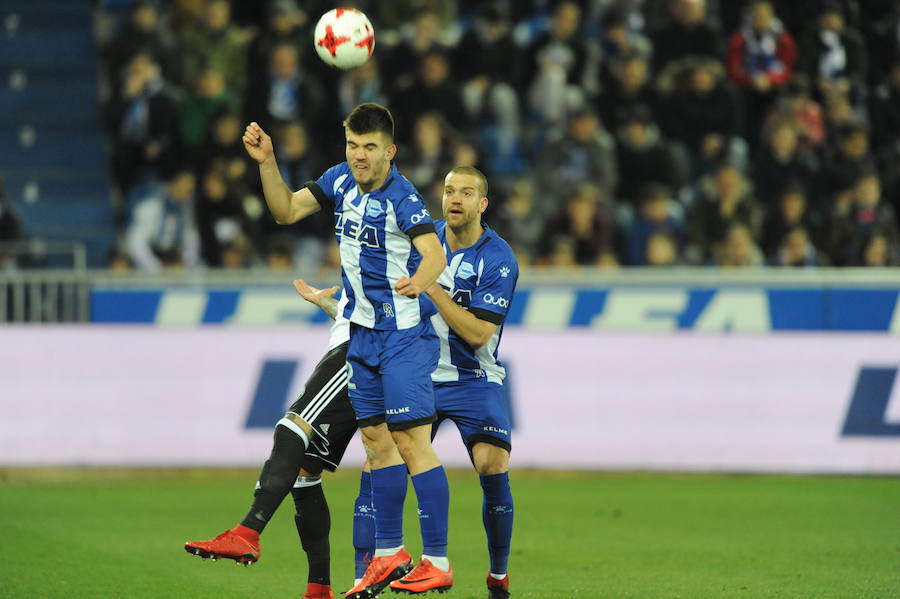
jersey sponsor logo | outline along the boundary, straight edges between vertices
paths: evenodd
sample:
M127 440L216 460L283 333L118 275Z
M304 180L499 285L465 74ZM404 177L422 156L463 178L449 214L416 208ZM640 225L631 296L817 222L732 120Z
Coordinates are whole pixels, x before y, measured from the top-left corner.
M464 261L460 263L455 276L465 279L475 276L476 272L473 264Z
M484 369L474 369L473 372L476 378L486 378L486 373Z
M510 433L505 429L497 427L488 425L483 427L483 432L490 432L497 433L507 435Z
M367 202L366 209L366 214L371 218L377 218L384 213L384 209L382 208L381 203L377 200L371 199Z
M410 201L413 202L419 202L420 200L418 196L414 194L409 194L411 195L407 196Z
M413 214L410 218L411 223L414 225L418 224L427 218L430 218L430 214L427 208L423 208L419 213Z
M330 428L330 424L326 423L320 424L320 428L324 434L327 434Z
M489 304L495 305L504 308L508 307L509 301L501 296L495 297L490 293L486 293L483 297L483 301Z
M397 415L411 412L410 411L410 407L406 406L405 407L388 409L384 412L389 415Z
M340 214L337 218L335 226L335 232L338 237L354 239L362 245L370 247L379 248L380 246L376 227L368 224L362 224Z
M508 277L508 276L510 272L510 268L506 266L502 266L499 270L500 276L504 278Z
M392 306L388 303L386 302L381 305L386 318L394 318L394 314Z

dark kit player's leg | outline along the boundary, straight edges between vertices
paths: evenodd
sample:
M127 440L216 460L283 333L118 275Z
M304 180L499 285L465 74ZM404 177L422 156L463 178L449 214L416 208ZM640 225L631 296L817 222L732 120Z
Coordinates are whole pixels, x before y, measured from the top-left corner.
M336 410L336 416L349 422L335 422L335 435L342 434L348 426L355 429L355 421L346 396L346 343L327 353L316 367L303 393L276 426L272 452L261 471L251 508L241 523L209 541L188 542L184 545L187 552L204 557L233 559L239 563L248 564L258 560L260 555L259 536L284 498L293 488L308 448L312 451L323 434L319 422ZM346 444L341 447L342 454Z

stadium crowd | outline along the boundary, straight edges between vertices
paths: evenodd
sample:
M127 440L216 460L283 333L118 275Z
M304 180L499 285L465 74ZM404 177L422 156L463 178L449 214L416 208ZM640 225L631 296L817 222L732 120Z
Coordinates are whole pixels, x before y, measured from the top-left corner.
M377 30L374 57L364 66L344 73L319 61L312 42L316 18L336 3L323 1L103 0L97 3L97 38L102 66L102 111L109 136L120 242L110 264L143 269L226 267L314 268L336 265L337 254L328 213L291 228L277 227L263 203L257 170L240 143L245 123L255 121L273 135L283 177L294 190L343 158L342 119L358 102L373 101L389 106L397 118L398 165L438 215L444 175L452 166L475 165L487 174L493 191L486 219L510 242L523 266L689 265L746 266L883 266L900 264L900 5L896 0L414 0L338 2L364 10Z

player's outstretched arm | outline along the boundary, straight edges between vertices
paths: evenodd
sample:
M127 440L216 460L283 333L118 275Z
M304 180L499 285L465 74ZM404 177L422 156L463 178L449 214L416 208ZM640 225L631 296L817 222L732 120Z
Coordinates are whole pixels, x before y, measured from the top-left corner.
M414 298L425 292L436 281L447 265L445 252L436 234L432 232L419 235L412 239L413 244L422 257L419 267L411 277L404 277L398 280L395 286L397 292L408 297Z
M435 283L427 289L427 293L437 308L441 316L452 330L474 349L481 347L489 340L497 329L498 325L479 318L456 303L444 290L439 284Z
M277 163L271 138L256 122L251 122L246 128L242 139L246 152L258 163L265 198L269 209L278 224L292 224L319 210L320 206L311 192L305 188L293 193L282 179Z
M333 296L340 290L340 286L335 286L324 289L318 289L311 286L301 279L293 280L293 285L297 291L304 299L317 306L321 309L333 319L336 318L338 311L338 302Z

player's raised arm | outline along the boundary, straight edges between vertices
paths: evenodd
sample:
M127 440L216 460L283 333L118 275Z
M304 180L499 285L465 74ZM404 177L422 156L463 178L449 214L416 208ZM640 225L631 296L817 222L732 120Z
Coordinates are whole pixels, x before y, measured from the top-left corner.
M321 309L333 319L336 318L338 311L338 301L333 296L340 290L340 286L335 286L324 289L318 289L310 285L301 279L293 280L293 285L297 291L304 299L317 306Z
M404 277L399 279L395 286L397 292L408 297L417 297L435 283L447 265L445 252L435 232L430 232L415 236L411 241L422 257L421 261L415 273L410 278Z
M318 211L320 206L312 192L306 188L293 192L284 182L279 171L271 138L256 122L251 122L246 128L242 139L246 151L258 164L266 203L276 222L280 224L292 224Z
M440 315L454 332L474 349L481 347L493 336L500 323L489 322L468 311L456 303L439 284L435 283L428 288L427 292L438 310Z

